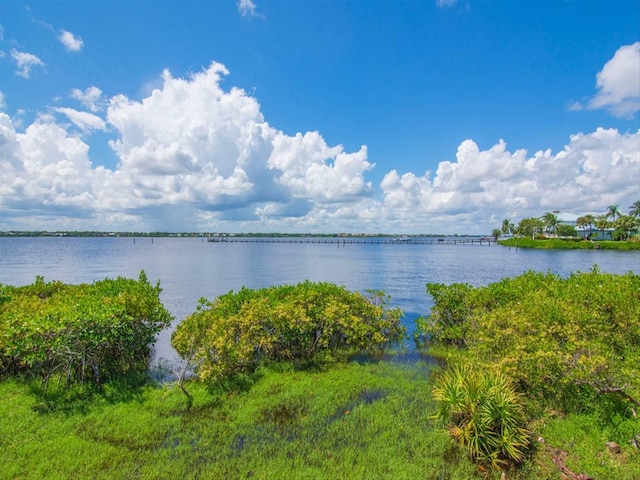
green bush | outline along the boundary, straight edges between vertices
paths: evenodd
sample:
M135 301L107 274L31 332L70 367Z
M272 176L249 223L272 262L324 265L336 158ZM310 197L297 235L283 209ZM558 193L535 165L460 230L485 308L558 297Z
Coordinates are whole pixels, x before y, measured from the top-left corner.
M434 302L430 317L426 319L421 317L417 321L417 335L426 336L431 340L461 347L466 344L467 332L474 307L472 297L474 291L473 287L467 284L455 284L449 285L433 283L427 285L427 293L433 298Z
M46 283L41 276L31 285L16 287L4 285L0 287L0 376L23 373L41 376L46 383L52 375L62 375L67 382L102 381L133 373L146 372L149 348L158 332L169 325L172 318L159 300L160 285L153 286L148 282L145 273L141 272L138 280L121 278L98 281L91 284L69 285L56 281Z
M640 372L637 367L640 357L640 276L630 273L623 275L604 274L595 269L587 273L575 273L566 278L553 275L529 272L519 277L476 289L458 285L428 285L428 292L434 292L435 305L430 317L420 322L418 333L428 341L439 341L438 331L450 329L450 318L456 318L455 332L461 334L455 345L465 345L465 359L483 368L495 368L513 380L521 391L541 405L551 402L562 408L588 408L593 405L594 395L613 394L625 399L629 411L640 396ZM450 300L456 299L463 303L455 303ZM465 294L460 296L461 287Z
M431 283L426 285L427 294L431 296L434 303L429 316L417 319L416 339L420 341L437 342L460 347L466 347L472 333L477 327L477 318L483 313L517 300L532 289L544 288L551 275L549 274L530 271L514 279L505 279L482 288L475 288L468 284L456 283L448 285L439 283Z
M437 380L433 390L434 397L438 403L437 417L444 422L451 437L466 450L470 458L493 469L502 469L511 464L516 464L521 462L529 445L529 433L525 427L526 419L520 395L516 393L507 377L489 370L482 373L468 368L458 367L446 371Z
M328 357L334 357L341 352L348 352L378 349L403 337L404 329L400 324L401 313L399 309L388 309L388 297L380 292L371 292L366 296L329 283L314 283L308 281L294 286L279 286L256 290L243 288L238 293L230 292L212 302L202 299L198 309L178 326L172 337L172 343L181 356L194 363L199 377L206 381L217 381L243 373L251 373L260 365L277 361L309 362Z

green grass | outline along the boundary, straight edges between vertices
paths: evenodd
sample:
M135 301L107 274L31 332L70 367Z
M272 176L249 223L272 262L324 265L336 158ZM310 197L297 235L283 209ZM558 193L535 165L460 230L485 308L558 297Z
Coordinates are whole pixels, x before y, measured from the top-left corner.
M498 242L501 246L524 248L549 249L606 249L629 250L640 250L640 241L596 241L564 239L551 239L533 240L529 238L510 238L505 240L499 240Z
M285 365L264 371L233 389L211 389L199 383L186 384L194 399L193 408L186 410L186 398L176 386L147 386L136 389L123 385L106 386L101 392L53 390L44 396L33 383L9 379L0 383L0 478L13 479L230 479L241 478L264 479L416 479L450 480L499 478L499 474L484 476L454 443L435 419L436 407L431 393L433 382L429 367L421 363L411 366L382 362L369 364L337 364L326 370L296 371ZM640 479L640 455L622 440L640 428L630 420L613 421L585 415L562 418L552 416L534 426L534 435L543 435L548 445L568 452L568 467L598 479ZM561 478L544 447L531 452L520 470L510 471L507 478L524 480ZM603 442L609 440L618 441L624 450L619 456L609 455Z
M595 479L635 480L640 478L640 452L628 443L629 439L640 432L640 421L632 419L614 419L604 422L600 415L594 414L587 414L577 415L573 414L566 417L559 417L547 422L542 422L540 434L549 445L557 446L561 445L566 455L566 466L574 472L588 472L589 476ZM605 442L615 441L621 448L621 453L612 453L606 448Z
M230 478L352 478L356 479L405 478L462 479L473 478L476 468L457 451L443 430L435 428L431 419L434 409L427 366L408 367L384 363L361 365L354 363L336 366L326 371L265 371L251 387L216 392L194 383L187 385L194 398L193 408L186 410L185 396L175 387L147 387L125 394L116 390L74 399L42 400L27 383L9 379L0 384L0 478L40 479L95 478L115 479Z

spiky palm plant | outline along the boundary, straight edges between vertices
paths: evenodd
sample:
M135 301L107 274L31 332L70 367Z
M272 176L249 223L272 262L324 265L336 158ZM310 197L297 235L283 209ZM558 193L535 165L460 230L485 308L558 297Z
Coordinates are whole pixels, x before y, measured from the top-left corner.
M445 372L437 381L433 391L434 398L439 402L438 417L445 422L450 436L465 449L473 460L494 469L502 469L512 463L521 462L529 445L529 433L524 426L525 418L520 396L514 389L510 381L503 375L490 371L478 372L466 367L458 367Z

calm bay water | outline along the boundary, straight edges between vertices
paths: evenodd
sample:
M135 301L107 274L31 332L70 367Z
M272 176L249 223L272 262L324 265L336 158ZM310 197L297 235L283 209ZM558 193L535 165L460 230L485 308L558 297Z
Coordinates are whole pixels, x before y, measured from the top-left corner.
M136 278L143 269L152 283L159 280L163 289L162 301L175 318L172 328L159 334L156 356L173 362L176 355L170 345L170 332L186 316L194 311L200 297L211 299L242 287L254 288L297 283L306 280L331 282L345 286L351 290L381 289L391 296L393 306L400 307L405 313L404 322L409 332L413 331L415 318L428 313L431 304L424 286L431 282L451 283L464 282L477 286L484 285L531 270L556 273L564 276L576 271L587 271L597 264L601 271L613 273L640 272L640 255L637 251L577 250L554 251L519 249L482 245L339 244L271 243L209 243L200 238L129 238L97 238L45 237L41 238L0 238L0 283L18 285L32 283L39 274L47 280L60 280L67 283L81 283L119 276Z

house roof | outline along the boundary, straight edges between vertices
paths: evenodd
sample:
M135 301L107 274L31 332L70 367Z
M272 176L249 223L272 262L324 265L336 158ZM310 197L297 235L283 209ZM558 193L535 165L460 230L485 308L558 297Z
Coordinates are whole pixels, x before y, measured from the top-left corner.
M565 212L563 212L559 214L558 213L557 217L559 221L564 222L576 222L578 216L574 214Z

